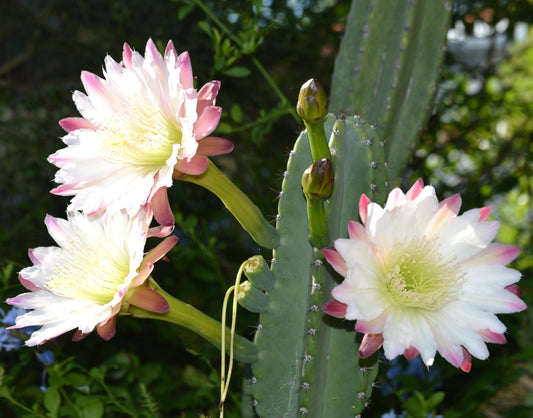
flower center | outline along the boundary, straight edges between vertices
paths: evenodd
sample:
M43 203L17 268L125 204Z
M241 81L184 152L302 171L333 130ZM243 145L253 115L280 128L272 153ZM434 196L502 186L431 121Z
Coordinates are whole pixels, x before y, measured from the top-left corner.
M465 274L461 269L459 264L453 259L446 259L440 253L434 240L428 241L423 239L411 241L408 245L397 245L388 257L383 267L383 282L386 290L394 302L404 307L437 311L447 304L457 300L462 293L462 286Z
M162 111L136 95L127 99L127 103L123 106L127 109L119 113L112 114L106 122L104 127L98 131L102 142L103 157L108 161L118 163L126 163L146 167L153 167L157 168L165 165L167 160L172 156L173 145L181 143L182 133L177 121L171 119Z
M55 270L48 278L45 284L46 289L58 295L73 299L89 301L102 305L110 303L117 291L117 286L124 282L129 273L129 257L125 254L117 254L116 250L102 244L106 238L102 236L100 240L93 237L90 238L79 232L77 238L71 242L69 247L61 249L57 257L57 262Z

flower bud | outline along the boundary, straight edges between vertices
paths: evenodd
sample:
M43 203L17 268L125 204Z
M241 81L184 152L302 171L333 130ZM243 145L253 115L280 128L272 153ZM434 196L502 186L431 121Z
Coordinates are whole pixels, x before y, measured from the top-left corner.
M316 79L311 79L302 85L300 91L297 106L296 106L298 115L306 122L312 123L321 120L326 116L328 111L327 106L328 106L327 95L325 91Z
M304 173L302 179L302 185L304 193L308 199L326 199L330 197L333 191L334 179L334 173L332 164L330 160L325 158L322 158L309 167Z
M261 255L257 255L249 258L244 264L244 273L253 285L259 289L265 291L271 290L274 285L274 278L273 274L266 263L264 259Z
M238 288L237 299L238 303L246 309L251 312L258 313L265 312L269 307L269 302L267 296L262 291L257 288L249 281L245 281L240 284Z

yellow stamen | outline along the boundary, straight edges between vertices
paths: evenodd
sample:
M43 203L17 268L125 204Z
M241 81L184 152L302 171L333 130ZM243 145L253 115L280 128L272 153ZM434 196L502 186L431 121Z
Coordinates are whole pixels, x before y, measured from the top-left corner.
M108 161L118 163L125 163L148 167L161 167L172 154L173 145L181 143L182 135L181 129L177 121L169 117L161 110L148 103L142 98L135 96L127 99L127 109L121 113L111 115L105 123L105 128L98 130L102 143L103 157Z
M397 245L389 255L383 267L383 283L387 292L395 303L404 307L422 309L432 311L437 311L447 304L456 300L462 295L462 286L465 274L458 263L453 259L447 259L442 256L435 241L427 241L423 239L415 240L406 245Z
M103 305L110 302L117 291L117 285L122 284L129 273L129 258L126 253L117 255L116 250L110 251L109 247L102 244L106 237L99 240L79 232L76 237L67 248L63 248L58 256L58 262L54 273L49 276L45 284L46 289L58 295L74 299L91 301Z

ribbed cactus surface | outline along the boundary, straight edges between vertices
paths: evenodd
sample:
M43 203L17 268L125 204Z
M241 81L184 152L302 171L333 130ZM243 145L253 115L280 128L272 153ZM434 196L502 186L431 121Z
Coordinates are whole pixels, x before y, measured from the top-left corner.
M383 204L392 183L396 183L429 114L429 106L435 90L452 3L444 0L353 0L344 38L335 64L329 110L335 112L324 119L324 130L328 138L335 175L333 193L325 204L330 245L338 238L347 236L348 220L358 220L358 202L363 193L377 203ZM250 405L260 417L295 417L303 415L315 417L346 417L359 415L368 403L377 370L376 358L363 361L358 357L358 347L352 322L330 318L321 311L321 305L331 299L331 290L341 279L326 263L320 251L310 243L306 199L302 191L302 174L314 162L307 133L303 131L290 154L279 198L277 221L280 243L273 253L271 268L275 285L267 291L268 309L260 314L260 323L254 341L258 350L258 360L252 364L251 397L243 406L250 417Z

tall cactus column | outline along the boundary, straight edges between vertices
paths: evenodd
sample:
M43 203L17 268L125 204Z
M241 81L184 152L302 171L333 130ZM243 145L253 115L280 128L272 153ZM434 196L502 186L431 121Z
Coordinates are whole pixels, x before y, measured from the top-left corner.
M258 360L253 363L252 393L257 414L264 417L331 416L355 416L361 413L368 401L377 369L376 363L362 364L359 358L353 323L328 317L321 312L320 305L330 299L330 291L341 278L324 263L320 250L315 249L346 235L349 219L357 220L358 200L363 192L377 203L383 203L392 182L396 183L427 117L431 99L434 94L452 2L440 0L353 0L344 38L335 64L329 110L339 112L337 116L329 115L322 120L320 104L316 108L319 123L306 124L306 129L297 140L289 159L282 186L276 226L280 236L280 245L273 251L272 270L275 280L274 287L268 291L269 309L262 313L255 341L258 351ZM330 159L334 169L334 190L328 201L321 206L327 213L327 237L322 227L308 224L310 190L302 189L302 174L315 162L322 158ZM323 133L329 141L328 151L312 139ZM320 212L311 208L311 214Z

